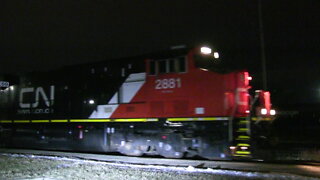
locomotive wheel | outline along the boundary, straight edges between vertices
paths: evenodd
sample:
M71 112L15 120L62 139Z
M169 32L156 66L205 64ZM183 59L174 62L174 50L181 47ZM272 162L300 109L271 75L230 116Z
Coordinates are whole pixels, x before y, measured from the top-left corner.
M135 144L131 142L127 142L123 145L122 145L118 148L118 152L120 152L122 154L130 156L141 156L143 155L143 151L141 150L140 150L139 146L133 145Z
M158 154L166 158L181 158L185 155L184 154L183 152L175 151L172 145L165 143L167 144L163 144L160 148L160 145L157 149Z
M201 145L199 149L199 156L210 160L218 160L227 159L225 152L227 145L226 147L225 143L210 143L214 141L214 139L208 138L202 138L201 141Z

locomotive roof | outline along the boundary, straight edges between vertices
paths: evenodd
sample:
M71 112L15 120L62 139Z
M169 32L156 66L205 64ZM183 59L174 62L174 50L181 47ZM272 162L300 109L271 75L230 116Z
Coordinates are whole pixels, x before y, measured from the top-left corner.
M29 72L17 72L13 74L1 74L0 72L0 80L3 81L7 81L14 82L14 84L18 82L21 77L27 77L48 76L52 73L70 71L75 71L79 69L94 67L98 67L100 66L107 65L109 66L127 63L135 63L139 62L143 65L144 64L144 60L149 59L163 59L171 57L186 55L192 48L182 47L184 48L168 49L156 52L146 53L146 54L128 57L109 59L96 62L91 62L79 64L69 65L57 68L56 68L52 70L41 71L41 70Z
M146 54L128 57L109 59L95 62L91 62L80 64L65 66L56 70L58 71L64 69L75 69L91 67L97 67L105 65L111 66L114 65L124 64L133 63L140 63L143 67L144 68L144 60L149 59L165 59L167 58L185 55L193 48L180 48L178 49L169 49L157 52L148 53Z

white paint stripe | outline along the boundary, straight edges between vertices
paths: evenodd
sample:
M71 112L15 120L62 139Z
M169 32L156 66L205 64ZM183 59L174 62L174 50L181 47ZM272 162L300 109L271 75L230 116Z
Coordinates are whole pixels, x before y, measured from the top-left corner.
M120 99L122 103L129 103L131 102L133 98L141 88L145 82L146 74L147 73L136 73L134 74L130 74L129 76L121 86L119 92L120 90ZM116 92L108 103L109 104L102 105L98 105L96 110L92 112L93 113L89 116L90 120L92 118L110 118L119 106L118 101L118 92Z

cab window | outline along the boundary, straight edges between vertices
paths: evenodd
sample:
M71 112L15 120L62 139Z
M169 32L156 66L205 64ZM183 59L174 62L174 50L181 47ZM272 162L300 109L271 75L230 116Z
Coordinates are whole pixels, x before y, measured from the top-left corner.
M156 65L155 61L151 60L152 61L149 61L150 68L149 69L149 74L151 75L155 75L156 73Z
M171 73L182 73L186 72L186 58L184 57L179 57L175 58L166 59L156 60L150 60L149 63L149 75L153 75Z
M167 62L169 61L165 60L162 60L158 61L158 63L159 71L158 69L159 74L167 73L168 72L167 68L168 70L167 66Z

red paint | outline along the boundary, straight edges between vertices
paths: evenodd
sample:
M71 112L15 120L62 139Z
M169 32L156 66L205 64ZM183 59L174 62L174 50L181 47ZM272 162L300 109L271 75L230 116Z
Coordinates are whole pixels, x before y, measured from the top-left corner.
M257 114L260 114L261 110L261 109L265 109L267 110L267 114L264 116L269 116L270 114L271 106L272 106L270 98L270 92L268 91L264 91L260 90L259 92L258 90L259 100L259 106L256 111L257 111Z
M245 71L239 71L226 74L221 74L209 71L205 71L195 67L193 60L193 53L196 51L192 50L187 56L187 63L188 67L186 73L173 73L153 75L147 75L145 83L132 100L130 104L121 104L111 117L112 118L138 118L155 117L159 118L176 117L197 117L220 116L247 116L249 108L249 98L248 89L250 88L249 83L249 74ZM157 83L158 82L165 79L170 80L174 79L176 83L180 83L180 87L176 84L174 88L156 89ZM146 72L149 72L148 60L146 60Z

